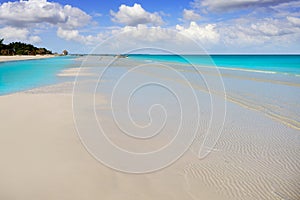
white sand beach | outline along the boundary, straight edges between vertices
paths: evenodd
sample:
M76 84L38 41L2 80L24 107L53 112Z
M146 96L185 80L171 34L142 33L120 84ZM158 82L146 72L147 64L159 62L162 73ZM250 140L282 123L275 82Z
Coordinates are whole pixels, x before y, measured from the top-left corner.
M252 200L257 199L274 200L291 199L295 200L300 198L299 176L300 172L300 138L299 131L287 123L281 123L285 119L278 117L271 117L255 107L255 91L249 96L248 101L243 100L244 96L239 92L240 97L233 94L240 89L259 85L261 89L272 86L275 91L284 94L283 86L290 93L298 94L299 87L250 80L232 71L230 76L225 77L225 85L230 88L229 95L232 95L227 100L227 113L223 131L217 143L213 148L211 153L203 159L198 159L193 150L196 146L187 151L180 159L170 166L153 173L139 174L130 174L119 172L105 166L92 157L86 150L79 138L74 125L72 105L72 82L58 84L4 96L0 96L0 155L1 159L0 172L0 199L45 200L61 199L68 200L96 199L115 200L139 200L168 199L189 200L194 199L227 200ZM105 97L98 97L97 101L101 115L105 115L108 110ZM280 116L288 113L280 110L286 106L279 100L270 105ZM63 72L68 76L75 75L78 70L73 69ZM289 97L291 105L297 104L297 96ZM201 124L200 129L206 129L206 118ZM130 65L129 61L124 59L124 63ZM236 85L237 82L246 84ZM240 77L235 79L233 75ZM292 125L298 127L297 123Z
M0 56L0 62L14 61L29 60L39 59L48 58L54 57L54 55L39 55L31 56L27 55L29 56L25 55L18 55L14 56Z

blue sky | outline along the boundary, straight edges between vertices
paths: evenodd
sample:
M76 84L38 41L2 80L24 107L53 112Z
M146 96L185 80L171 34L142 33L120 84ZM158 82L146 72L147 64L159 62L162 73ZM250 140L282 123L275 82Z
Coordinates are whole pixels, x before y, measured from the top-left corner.
M197 43L206 51L210 53L300 53L300 0L228 0L224 1L216 0L183 0L179 1L169 0L158 1L148 0L115 0L111 1L103 0L94 1L90 0L52 0L5 1L0 0L0 38L4 38L5 42L18 41L33 43L38 46L44 46L54 51L59 52L66 48L73 53L89 53L94 47L110 38L122 37L119 45L133 48L145 46L161 46L184 51L184 49L197 52L195 45L188 43L192 40ZM115 46L111 44L107 49L108 53L114 50Z

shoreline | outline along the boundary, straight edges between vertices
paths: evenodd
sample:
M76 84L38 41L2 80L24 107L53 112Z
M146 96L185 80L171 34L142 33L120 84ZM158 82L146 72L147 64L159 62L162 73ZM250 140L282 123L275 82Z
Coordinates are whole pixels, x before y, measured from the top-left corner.
M296 175L299 171L298 168L299 154L297 150L297 131L266 117L261 113L243 108L228 102L227 122L221 137L210 155L205 159L199 160L192 151L197 150L200 141L196 140L191 149L172 165L154 173L135 175L121 173L105 166L92 157L83 146L74 127L72 104L72 82L49 86L4 96L0 96L0 120L6 121L0 128L0 154L5 165L0 166L0 173L2 177L0 194L8 198L12 197L30 200L37 196L41 199L85 199L88 193L90 199L133 199L137 194L140 199L177 199L184 200L209 198L213 200L228 199L277 199L274 193L294 199L298 198L297 189ZM110 129L109 134L117 144L130 145L126 138L116 137L116 129ZM97 98L101 115L105 116L107 102L105 96ZM206 119L200 126L201 130L207 129ZM155 146L160 146L160 141L167 142L162 138L164 140L151 142Z
M68 82L59 83L1 96L0 97L0 120L4 122L0 128L0 155L4 164L0 166L0 196L6 199L70 199L74 200L87 199L140 199L151 200L176 199L180 200L201 199L219 200L224 199L279 199L283 197L290 199L299 199L299 187L298 180L300 155L298 149L300 142L299 131L266 115L263 111L271 111L290 121L300 122L298 98L300 88L269 82L262 82L241 77L234 70L233 75L224 77L224 82L228 93L226 118L222 133L216 144L208 149L211 153L204 159L199 159L197 155L204 135L210 126L215 127L219 123L211 121L210 96L198 85L195 89L201 109L201 123L199 123L199 133L190 147L176 162L161 170L151 173L134 175L120 172L106 166L96 160L85 148L76 128L74 118L74 103L73 99L74 83L71 78ZM112 112L108 90L115 79L138 64L124 59L119 59L111 66L114 76L104 76L102 84L105 89L94 98L96 107L95 113L108 136L117 145L131 152L147 152L155 150L168 142L177 126L175 107L169 107L168 118L165 135L160 134L148 141L128 139L110 117ZM67 68L56 75L71 77L80 72L78 80L88 86L98 80L97 74L101 68L89 64L84 68ZM132 79L153 80L163 80L166 85L176 85L180 82L165 76L164 71L152 66L152 70L148 68L133 74ZM159 93L147 93L147 99L142 98L142 103L131 108L131 112L146 122L144 109L152 99L152 94L157 95L171 105L171 100ZM89 63L101 63L104 67L110 59L100 59L96 58ZM91 111L88 106L82 110L81 116L87 119ZM215 115L222 115L222 110L215 104ZM122 109L116 107L115 114L122 114ZM206 71L205 76L213 77L216 75ZM116 101L127 100L123 94ZM219 99L217 90L210 93ZM107 150L108 158L115 155ZM185 92L187 85L180 85ZM211 137L218 133L211 131ZM90 128L88 123L85 127Z
M27 55L16 55L14 56L0 56L0 63L3 62L15 61L32 60L40 59L51 58L55 57L55 55L37 55L33 56Z

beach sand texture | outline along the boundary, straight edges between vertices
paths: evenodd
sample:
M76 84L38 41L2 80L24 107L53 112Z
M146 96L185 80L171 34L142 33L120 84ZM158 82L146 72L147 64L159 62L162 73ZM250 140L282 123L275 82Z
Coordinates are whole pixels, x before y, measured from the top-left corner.
M288 199L295 200L300 199L300 146L298 101L300 87L297 82L292 80L287 84L281 84L288 81L276 77L266 81L272 76L268 76L262 81L253 80L254 74L249 72L242 74L231 71L224 71L224 83L228 93L226 118L223 131L220 138L207 157L198 160L194 150L198 148L197 137L195 144L178 160L171 166L153 173L136 175L119 172L111 169L101 164L88 153L81 143L74 126L72 106L72 82L58 84L15 94L0 96L0 155L1 159L0 172L0 199L48 200L53 199L109 199L113 200L120 199L176 199L180 200L201 199L221 200L225 199L248 200L260 199L277 200ZM98 97L99 113L106 114L109 110L105 94ZM126 59L120 59L119 65L127 67L134 64ZM207 129L209 119L204 117L200 125L201 130ZM60 73L68 76L75 75L76 69ZM206 104L207 94L199 88L199 97L203 97ZM90 75L95 71L87 69L82 73ZM151 76L151 72L145 73L138 76ZM203 109L203 116L210 110ZM272 91L267 89L271 87Z
M17 55L15 56L0 56L0 62L14 61L29 60L39 59L48 58L54 57L54 55L37 55L33 56Z

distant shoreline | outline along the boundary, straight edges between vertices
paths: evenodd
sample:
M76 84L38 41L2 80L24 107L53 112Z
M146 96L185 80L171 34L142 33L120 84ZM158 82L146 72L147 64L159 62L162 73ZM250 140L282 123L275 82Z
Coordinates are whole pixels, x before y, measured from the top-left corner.
M0 56L0 62L16 61L29 60L42 59L47 58L51 58L56 56L54 55L37 55L33 56L29 55L16 55L14 56Z

